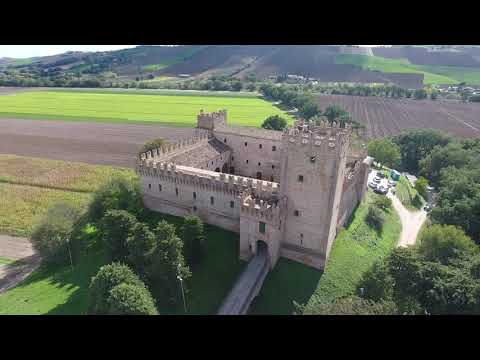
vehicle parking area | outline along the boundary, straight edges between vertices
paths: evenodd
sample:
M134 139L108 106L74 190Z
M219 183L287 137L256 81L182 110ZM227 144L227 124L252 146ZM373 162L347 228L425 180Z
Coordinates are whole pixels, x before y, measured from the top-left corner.
M381 194L386 195L388 192L390 188L395 187L396 182L388 179L388 176L384 175L379 171L375 170L371 170L369 174L368 181L368 186L374 191L379 194Z

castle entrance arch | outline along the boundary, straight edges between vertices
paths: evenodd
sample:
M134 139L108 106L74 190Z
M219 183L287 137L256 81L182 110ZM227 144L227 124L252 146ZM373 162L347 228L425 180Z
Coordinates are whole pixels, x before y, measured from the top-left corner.
M222 167L222 173L228 173L228 165L226 164L225 163Z
M261 240L258 240L256 245L257 247L257 254L264 254L268 256L268 245L265 241Z
M256 179L261 180L262 178L262 173L261 172L257 172L256 177Z
M220 172L220 168L218 166L215 170L215 172Z

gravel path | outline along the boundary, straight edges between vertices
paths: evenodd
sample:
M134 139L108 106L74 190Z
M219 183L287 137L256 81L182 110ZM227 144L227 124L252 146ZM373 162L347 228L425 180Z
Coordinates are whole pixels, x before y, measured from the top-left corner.
M427 217L427 213L423 209L418 211L410 211L405 208L398 198L389 191L387 195L392 201L393 206L397 212L401 220L402 225L402 229L399 241L397 245L399 247L404 247L415 244L418 234L421 228Z
M14 287L30 275L33 271L37 269L41 262L41 259L39 255L35 253L30 242L27 238L15 237L4 235L0 235L0 258L11 260L14 262L7 264L0 264L0 294Z

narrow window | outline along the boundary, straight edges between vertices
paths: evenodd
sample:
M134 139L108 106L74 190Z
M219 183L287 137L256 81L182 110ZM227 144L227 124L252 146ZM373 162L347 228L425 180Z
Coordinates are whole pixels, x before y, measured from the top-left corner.
M151 188L151 184L148 184L149 191Z
M214 203L214 197L210 197L210 202L212 206Z
M275 167L276 166L272 165L272 169L275 169Z
M259 148L262 149L262 144L259 144Z
M196 199L197 197L196 192L193 192L193 199Z
M249 160L246 160L247 165L249 162Z
M300 234L300 244L303 244L303 234Z
M263 222L259 222L259 232L263 234L265 233L266 224Z
M234 159L233 155L231 158L231 161L235 160Z
M158 186L159 188L159 192L163 191L162 190L162 186L160 183Z
M193 206L193 211L197 211L197 207L195 206Z
M245 142L245 146L247 146L247 142Z
M276 151L276 146L272 146L272 151Z
M262 163L258 162L258 166L261 166L261 164Z
M224 143L228 142L227 141L226 137L224 140Z
M176 193L177 198L179 196L179 192L178 188L175 189Z
M303 175L298 175L298 182L303 182L304 178L303 179Z
M211 164L213 165L214 164L212 160Z
M230 201L230 207L233 208L234 208L234 201Z
M294 215L298 217L300 215L298 210L295 210L294 213Z

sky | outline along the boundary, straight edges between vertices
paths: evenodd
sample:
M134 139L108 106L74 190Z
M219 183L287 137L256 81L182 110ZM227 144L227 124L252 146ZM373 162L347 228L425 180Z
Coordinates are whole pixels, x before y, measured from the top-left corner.
M60 54L69 51L105 51L116 50L135 47L137 45L0 45L0 58L4 57L17 58L25 58ZM378 45L359 45L362 46L380 46Z

